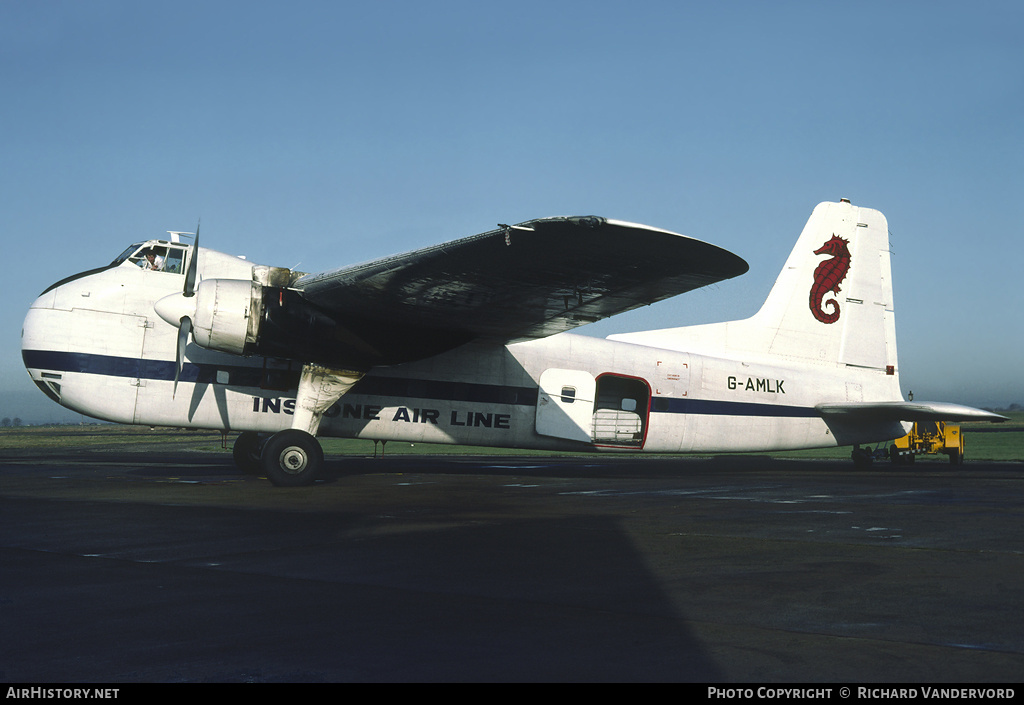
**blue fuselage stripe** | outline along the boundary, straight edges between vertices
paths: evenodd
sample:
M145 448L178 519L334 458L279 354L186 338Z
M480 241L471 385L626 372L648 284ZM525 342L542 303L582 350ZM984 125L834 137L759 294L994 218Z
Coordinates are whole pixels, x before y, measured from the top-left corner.
M744 416L755 417L817 418L821 416L816 408L773 404L701 399L677 398L656 398L652 404L652 412L683 414Z
M87 353L31 350L23 350L23 360L26 368L127 378L173 381L175 377L175 365L174 361L153 360ZM214 383L218 369L251 378L252 386L259 386L261 370L257 368L238 366L219 366L184 363L179 380L185 382ZM246 386L241 381L232 383Z
M371 374L362 379L348 394L405 399L410 398L444 401L536 406L539 393L538 388L448 381L375 376ZM80 373L151 380L173 381L175 374L175 362L95 354L33 350L22 350L26 368L59 372ZM651 413L787 418L819 418L819 412L813 407L701 399L654 397L651 402ZM263 374L261 367L233 366L185 363L179 381L206 384L219 383L218 373L226 373L229 386L262 388ZM266 390L276 394L282 386L293 390L297 388L298 372L286 372L286 383Z

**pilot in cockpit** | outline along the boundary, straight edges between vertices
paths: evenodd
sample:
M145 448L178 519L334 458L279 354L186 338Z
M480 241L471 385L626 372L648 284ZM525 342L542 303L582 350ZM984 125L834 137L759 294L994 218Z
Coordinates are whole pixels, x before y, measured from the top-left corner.
M164 267L164 257L157 253L156 248L150 248L143 253L143 257L136 263L141 267L146 270L163 271Z

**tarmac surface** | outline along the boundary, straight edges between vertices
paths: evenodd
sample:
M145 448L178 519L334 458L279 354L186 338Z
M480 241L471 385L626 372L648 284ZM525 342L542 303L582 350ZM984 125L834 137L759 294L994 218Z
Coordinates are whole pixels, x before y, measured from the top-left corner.
M1024 666L1024 463L855 468L849 462L778 460L755 456L662 459L433 456L329 457L325 480L309 488L283 489L236 471L227 452L54 449L0 451L0 681L22 683L451 681L1020 682Z

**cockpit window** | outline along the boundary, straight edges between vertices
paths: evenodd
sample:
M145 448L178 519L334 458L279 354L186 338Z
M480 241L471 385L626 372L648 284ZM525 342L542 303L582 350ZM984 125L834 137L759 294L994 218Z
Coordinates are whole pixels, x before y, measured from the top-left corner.
M114 266L126 260L145 270L154 271L160 271L179 274L184 271L184 265L186 249L181 247L158 245L149 245L135 244L113 262Z
M128 259L135 264L145 270L158 271L164 271L167 247L149 246L140 250Z
M175 273L182 273L184 270L184 260L185 250L181 248L169 247L167 253L164 271Z
M129 247L116 258L112 261L110 266L115 266L119 265L128 259L140 247L142 243L135 243Z
M125 250L107 266L97 268L78 273L54 283L42 292L44 294L69 282L123 265L128 262L136 266L142 267L144 262L150 264L147 254L152 254L154 262L160 257L158 267L145 267L171 273L180 274L185 271L185 261L188 247L177 243L149 244L143 242L133 244Z

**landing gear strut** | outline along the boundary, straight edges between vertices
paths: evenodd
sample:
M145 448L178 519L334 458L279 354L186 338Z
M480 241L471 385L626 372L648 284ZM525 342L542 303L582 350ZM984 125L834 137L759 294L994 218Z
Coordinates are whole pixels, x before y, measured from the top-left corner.
M328 369L315 364L304 364L300 376L291 428L275 433L264 441L264 436L253 432L243 432L236 440L233 451L236 466L243 472L252 473L263 472L275 486L290 487L310 485L315 481L324 464L323 448L315 436L324 413L335 403L363 376L363 372Z

